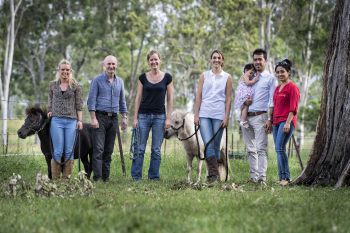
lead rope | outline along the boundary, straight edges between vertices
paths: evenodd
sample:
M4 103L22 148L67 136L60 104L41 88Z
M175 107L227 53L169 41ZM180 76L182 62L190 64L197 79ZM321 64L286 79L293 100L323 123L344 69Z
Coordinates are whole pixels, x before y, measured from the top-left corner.
M195 125L195 132L197 147L198 158L201 160L205 160L205 155L204 153L203 158L201 158L200 153L200 147L199 142L198 135L197 133L200 128L200 127L199 123L198 125Z
M229 173L228 169L229 171L228 166L228 161L229 163L228 158L228 131L226 126L225 131L226 136L225 143L225 154L226 166L225 164L226 173L225 182L227 182L228 178L228 171Z
M227 137L228 135L227 128L223 128L222 125L216 132L213 136L208 142L206 145L205 143L204 156L205 157L208 145L213 141L216 136L220 131L225 129L226 133L225 146L226 147L225 150L225 157L226 163L225 168L226 172L225 183L228 179L228 164L227 147L228 141Z
M78 169L80 173L81 169L81 150L80 152L81 146L81 138L80 131L81 130L77 129L77 133L78 147ZM73 149L74 151L74 148Z
M129 157L131 161L132 160L138 157L138 155L139 149L138 151L139 146L139 142L140 138L139 129L138 127L132 129L132 134L130 148L130 153ZM135 149L136 147L136 151L135 153Z
M178 137L178 138L180 141L184 141L189 139L195 135L196 136L197 150L197 155L200 160L205 160L205 157L201 158L200 153L200 148L198 136L198 132L200 128L200 125L198 125L194 124L195 130L195 132L191 135L185 138L182 138L184 139ZM182 126L177 129L175 130L177 130L182 127L183 127L184 123Z

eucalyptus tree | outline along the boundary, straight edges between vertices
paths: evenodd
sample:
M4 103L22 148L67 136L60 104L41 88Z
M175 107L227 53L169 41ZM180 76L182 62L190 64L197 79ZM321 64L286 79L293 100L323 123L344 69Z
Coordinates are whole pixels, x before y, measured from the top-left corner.
M137 1L139 0L123 1L102 0L96 5L96 9L103 18L98 21L104 24L104 32L101 36L99 43L94 47L94 58L101 57L109 54L113 54L117 56L118 60L118 75L124 78L126 90L126 95L129 111L132 112L132 108L136 92L137 79L140 72L146 68L146 54L151 47L157 48L159 41L157 28L154 24L157 19L157 13L156 8L160 1L153 0Z
M18 1L13 0L9 0L0 5L1 13L2 17L4 20L2 24L3 29L1 37L4 38L5 43L0 44L3 46L0 50L1 54L1 59L3 63L3 67L0 70L0 94L1 100L2 122L2 141L3 145L7 145L7 127L8 107L9 101L10 89L9 89L12 76L13 62L15 43L16 38L18 29L22 19L23 14L26 9L31 3L20 0Z
M256 16L258 9L254 7L254 1L238 0L240 1L213 1L189 0L185 1L170 1L164 3L164 10L167 14L168 20L165 26L165 45L164 49L167 55L169 66L174 72L176 77L175 84L177 98L180 106L194 99L195 87L200 73L209 68L209 57L212 50L217 48L223 50L225 57L225 70L230 73L234 73L240 76L245 63L251 60L250 54L258 41L256 25L260 20Z
M344 0L337 0L333 17L333 27L324 65L323 86L320 117L317 126L317 133L311 154L307 166L299 177L294 182L298 184L311 185L336 185L337 187L350 185L350 133L349 129L350 121L350 98L349 94L350 58L350 1Z
M56 31L55 29L58 21L57 15L49 1L41 1L39 2L35 2L24 14L25 21L21 23L18 33L18 39L16 43L15 56L15 66L14 75L15 83L11 86L19 93L14 93L12 94L22 95L22 98L33 99L36 103L40 103L46 99L44 94L47 88L47 78L48 74L53 75L52 69L57 56L58 55L54 48ZM19 89L17 86L21 84Z
M89 60L94 47L104 32L103 22L96 19L103 17L97 10L95 5L89 1L78 0L55 2L43 0L44 1L35 1L25 14L26 21L23 22L19 31L19 38L17 42L15 61L17 65L15 75L17 83L22 83L21 88L21 92L26 94L26 98L30 99L34 98L35 102L45 104L47 98L46 93L48 82L55 78L56 67L60 59L68 59L72 61L74 71L76 78L85 77L86 76L78 76L86 60ZM24 84L31 83L30 86ZM84 83L84 79L80 80Z

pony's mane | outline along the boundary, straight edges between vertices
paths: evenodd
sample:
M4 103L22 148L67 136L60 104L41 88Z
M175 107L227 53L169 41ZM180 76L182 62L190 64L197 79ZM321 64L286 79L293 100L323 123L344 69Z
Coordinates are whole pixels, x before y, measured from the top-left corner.
M40 108L40 107L35 106L33 107L28 107L26 110L26 115L30 115L39 113L44 116L46 117L47 115L47 110L45 109Z

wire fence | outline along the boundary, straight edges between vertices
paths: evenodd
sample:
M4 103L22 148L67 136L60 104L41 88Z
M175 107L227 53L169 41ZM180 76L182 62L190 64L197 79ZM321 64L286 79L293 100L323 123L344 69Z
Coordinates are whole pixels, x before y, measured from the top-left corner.
M40 148L40 141L37 135L24 139L20 139L17 135L17 131L23 124L26 117L26 113L25 111L28 106L39 106L43 109L46 109L47 105L47 101L37 101L21 100L12 95L8 101L9 105L8 109L7 122L8 125L6 133L1 132L1 142L0 155L38 155L42 154ZM246 148L239 130L237 122L235 119L235 114L232 114L233 118L231 121L231 127L229 128L228 139L228 151L231 158L246 158ZM178 140L165 140L162 148L164 156L176 154L183 150L181 144ZM314 135L304 137L304 143L300 149L301 155L308 155L311 150L314 138ZM129 153L131 134L131 130L127 130L122 134L124 152ZM269 135L268 153L273 153L274 149L272 136ZM85 105L83 112L83 118L87 123L89 118L89 113ZM296 152L296 148L289 146L288 150L292 157ZM0 126L2 130L3 117L1 114L0 122ZM7 144L3 144L4 137L6 137ZM117 146L114 151L118 151ZM146 147L150 149L150 146Z
M8 156L13 155L42 155L40 148L40 141L37 135L31 136L24 139L19 138L17 134L18 129L23 125L25 116L19 116L13 119L8 119L8 130L6 134L1 134L1 142L3 142L3 137L6 137L7 145L1 144L0 155L4 155ZM228 153L231 158L241 159L246 157L246 148L241 135L239 133L238 129L233 127L229 129L228 138ZM164 140L163 146L162 148L163 156L169 156L185 152L180 141L176 139ZM125 154L129 154L131 135L131 128L130 128L122 133L122 143ZM314 135L304 137L305 142L300 151L304 155L308 155L311 151L314 138ZM272 137L270 134L269 136L268 153L274 153L274 146ZM292 147L289 153L293 156L296 152L296 148ZM119 153L116 142L114 153ZM147 146L147 150L149 150L151 146Z
M22 126L26 117L26 108L29 106L39 106L44 109L46 109L47 101L34 102L27 100L20 100L16 97L11 97L8 102L9 104L7 119L7 132L5 133L1 132L1 142L0 155L38 155L42 154L40 148L40 141L37 135L29 137L25 139L20 139L17 134L18 129ZM244 158L246 155L246 148L239 130L237 122L233 118L232 120L228 135L228 151L231 158ZM183 151L180 140L165 140L162 150L164 156L167 156L179 153L179 151ZM309 154L311 150L314 138L314 135L304 137L304 142L305 142L300 150L301 154ZM130 129L123 132L122 139L124 151L129 154L130 141L131 139L131 129ZM274 152L272 136L270 134L269 138L268 153ZM83 110L83 118L87 123L89 118L89 113L86 107ZM296 148L293 146L289 153L292 155L296 152ZM1 114L0 122L0 126L2 130L3 117ZM3 144L4 140L2 140L6 137L7 144ZM118 151L117 145L114 151ZM149 150L150 146L147 147Z

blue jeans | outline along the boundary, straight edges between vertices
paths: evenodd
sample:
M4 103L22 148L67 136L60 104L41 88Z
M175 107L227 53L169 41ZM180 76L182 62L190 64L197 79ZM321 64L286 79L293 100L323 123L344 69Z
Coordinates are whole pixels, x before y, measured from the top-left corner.
M64 160L74 160L74 147L76 136L76 130L77 120L75 119L63 117L54 117L51 119L50 132L53 148L53 159L61 163L61 159L64 151Z
M98 113L96 113L96 117L99 123L99 128L92 129L92 133L93 137L92 139L93 147L92 168L93 172L93 180L96 181L100 180L102 178L103 181L108 181L110 174L110 166L112 159L112 155L114 148L114 144L116 136L118 125L118 119L116 116L112 117Z
M279 179L282 180L290 180L290 175L288 161L288 157L286 153L286 145L293 134L294 128L293 124L290 125L290 129L289 133L285 133L283 132L283 128L285 124L285 122L280 122L277 126L273 126L273 136L275 145L275 149L277 156L278 167L278 171Z
M215 155L218 161L220 158L220 146L223 133L223 129L220 130L220 131L215 137L208 145L207 144L217 131L221 128L222 120L209 118L205 118L201 117L200 120L200 131L202 139L204 143L207 147L205 157L208 158Z
M161 147L164 137L165 114L139 114L138 119L139 137L139 142L135 144L134 151L136 155L133 159L131 170L131 175L134 180L138 180L142 179L142 171L143 167L144 155L150 130L152 129L152 136L151 155L150 164L148 172L148 179L159 179L159 171L161 160Z

